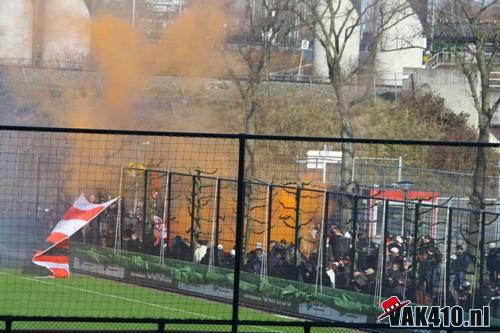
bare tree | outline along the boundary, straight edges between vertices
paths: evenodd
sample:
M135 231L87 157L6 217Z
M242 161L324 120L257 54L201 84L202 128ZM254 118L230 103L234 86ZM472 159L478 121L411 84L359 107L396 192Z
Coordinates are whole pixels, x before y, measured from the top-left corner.
M500 104L500 97L496 101L492 100L490 84L490 76L495 67L500 65L498 54L500 46L500 27L495 16L498 10L499 1L481 1L455 0L454 5L454 10L450 11L446 3L437 12L437 23L442 32L437 36L443 40L440 44L452 52L457 64L465 75L478 117L478 131L477 142L485 143L489 142L491 121ZM486 148L480 146L477 151L471 202L472 208L480 210L484 207L484 197L486 166Z
M213 184L207 184L207 179L203 176L215 174L217 170L209 172L205 171L198 167L195 167L190 170L190 174L192 174L192 190L190 195L186 195L186 200L188 203L188 214L191 220L191 225L187 232L191 234L190 244L191 242L192 255L194 256L195 247L199 245L202 233L202 223L212 223L213 221L205 216L204 212L212 199L213 201L214 199L213 195L206 195L206 188L212 188Z
M451 52L453 59L461 70L467 80L468 86L478 118L477 124L478 128L477 143L489 143L491 121L500 104L500 97L495 100L492 99L490 81L491 73L500 66L499 50L500 46L500 25L497 20L500 9L500 1L496 0L483 1L456 0L451 3L446 1L436 10L436 14L434 31L438 31L437 38L439 42L435 44ZM476 151L472 190L470 197L470 204L475 213L471 214L468 230L463 235L464 240L468 245L468 252L475 257L476 272L479 272L482 265L480 252L484 251L483 240L485 222L480 213L485 207L485 199L486 177L488 161L487 153L488 148L484 146L479 146ZM479 286L476 290L480 292L482 288L482 280L479 280ZM476 297L477 301L481 297Z
M301 0L307 9L307 14L299 13L303 22L312 31L317 43L320 43L325 53L329 81L334 91L336 99L335 111L338 115L340 120L340 136L345 139L350 139L354 138L351 120L359 100L348 95L347 88L352 77L359 69L358 59L350 59L350 49L359 45L351 45L359 37L361 24L370 16L374 23L372 41L376 44L371 47L372 66L375 66L376 53L383 33L410 15L415 15L406 1L392 0L388 2L381 0L371 0L363 4L359 1L347 0ZM357 186L352 177L352 166L355 152L352 142L344 141L341 147L342 152L341 175L341 190L350 193L357 193ZM343 196L343 201L341 207L344 211L342 218L343 227L347 230L350 218L349 211L350 201L348 196Z
M260 107L257 95L258 90L263 78L267 73L268 66L273 53L295 27L295 20L291 16L296 0L244 0L243 19L234 39L237 46L238 61L242 60L244 67L241 74L229 60L229 73L237 87L243 103L245 134L257 134L257 115ZM247 142L246 150L248 158L248 175L253 175L254 155L254 146L252 142Z
M423 26L415 10L415 6L409 1L405 0L381 0L372 2L371 6L362 19L363 25L368 27L369 35L365 36L367 45L368 52L367 59L360 66L361 71L356 71L367 75L365 82L367 82L362 100L366 99L375 93L373 83L378 73L379 61L379 57L382 53L402 51L408 49L417 49L424 48L425 40L421 38L423 34ZM398 29L403 21L407 27L405 31Z

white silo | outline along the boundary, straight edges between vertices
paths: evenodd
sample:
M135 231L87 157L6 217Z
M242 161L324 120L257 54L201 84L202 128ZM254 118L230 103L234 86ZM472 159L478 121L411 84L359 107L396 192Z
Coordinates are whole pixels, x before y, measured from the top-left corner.
M422 53L426 46L426 40L423 33L423 27L418 16L407 0L384 0L382 10L387 13L394 12L391 20L388 24L389 28L383 32L376 60L379 84L394 85L402 85L403 73L404 67L419 68L424 67L422 63Z
M327 1L332 2L332 8L338 8L335 12L334 23L337 31L346 22L345 27L355 27L349 38L344 38L345 34L345 30L341 33L340 42L341 46L345 44L345 49L341 61L342 66L345 71L349 71L356 67L359 62L360 40L360 27L356 23L359 17L357 12L353 7L353 2L350 0L321 0L322 2L321 6L318 12L324 10ZM314 42L314 53L313 64L316 75L324 76L328 76L328 69L325 50L317 38ZM330 26L330 18L329 11L327 9L322 19L327 30ZM321 34L318 26L317 29L318 33Z
M60 67L69 68L79 67L88 61L90 50L90 14L88 9L83 0L46 0L44 10L43 43L42 60L47 65L52 65Z
M4 62L25 63L31 63L32 58L33 36L33 6L31 0L0 0L0 61Z

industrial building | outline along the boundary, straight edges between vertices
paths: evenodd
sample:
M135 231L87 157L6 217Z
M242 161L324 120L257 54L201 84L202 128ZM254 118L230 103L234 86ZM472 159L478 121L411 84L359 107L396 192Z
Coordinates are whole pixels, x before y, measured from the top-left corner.
M62 68L83 68L88 63L91 49L91 33L90 28L91 18L101 15L110 14L130 22L132 26L141 24L146 34L147 38L153 42L158 39L161 32L167 28L168 22L178 17L182 12L182 8L185 4L185 0L147 0L143 1L115 0L1 0L0 5L0 62L5 63L30 65L55 66Z

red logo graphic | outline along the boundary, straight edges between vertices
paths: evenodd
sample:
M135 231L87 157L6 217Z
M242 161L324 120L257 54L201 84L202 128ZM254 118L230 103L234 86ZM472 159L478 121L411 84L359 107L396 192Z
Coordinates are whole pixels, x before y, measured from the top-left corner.
M388 316L395 311L405 306L411 302L408 300L401 302L400 301L397 296L391 296L391 297L381 303L381 306L384 311L384 313L380 315L379 315L378 319L379 321L383 319Z

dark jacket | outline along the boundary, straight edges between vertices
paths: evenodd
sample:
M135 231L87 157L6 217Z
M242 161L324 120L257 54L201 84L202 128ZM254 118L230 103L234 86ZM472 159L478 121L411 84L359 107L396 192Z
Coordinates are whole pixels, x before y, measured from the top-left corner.
M282 261L281 263L276 264L272 270L271 271L271 276L278 278L285 279L291 279L292 277L292 273L291 266L286 261Z
M456 274L460 272L467 272L467 269L469 261L468 257L466 252L465 251L461 254L456 253L457 259L453 262L452 267L452 272Z
M486 259L486 267L488 270L499 271L500 269L500 249L495 248L495 249L490 250Z

